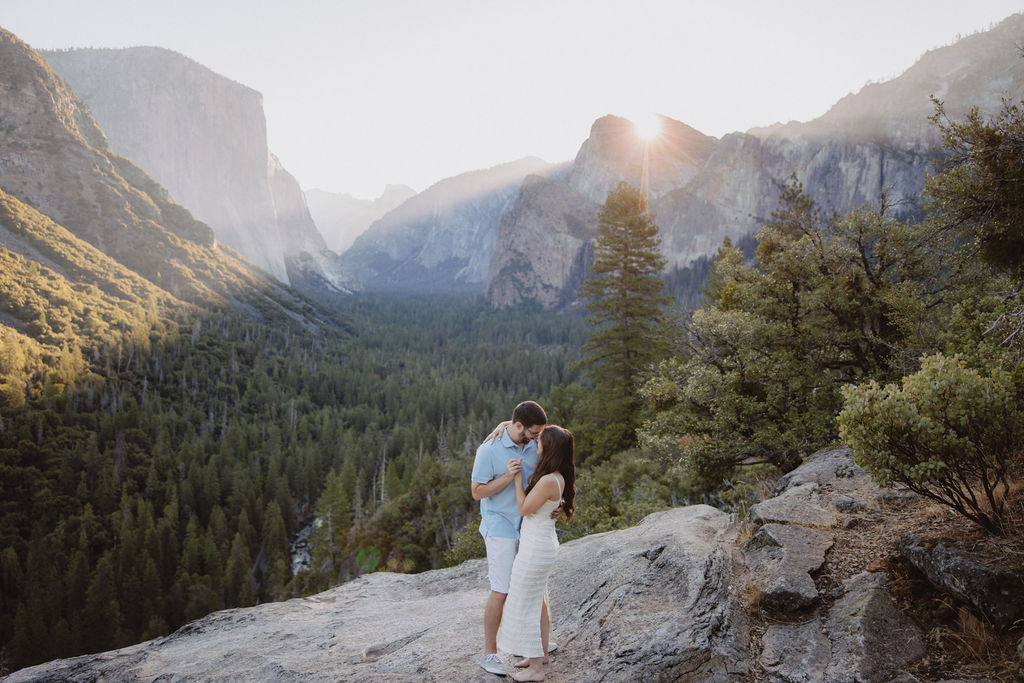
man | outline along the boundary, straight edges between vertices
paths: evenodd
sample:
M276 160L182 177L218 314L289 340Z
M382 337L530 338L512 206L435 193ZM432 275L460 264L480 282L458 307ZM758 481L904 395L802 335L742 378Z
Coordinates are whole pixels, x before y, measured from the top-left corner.
M504 427L497 438L486 440L477 450L471 478L472 497L481 502L481 517L480 532L484 538L487 554L490 591L484 615L485 653L480 665L488 672L502 675L506 674L502 661L497 654L496 637L509 587L522 518L519 514L513 482L515 473L521 469L524 482L528 482L538 462L536 441L547 422L546 414L540 405L533 401L526 401L516 406L510 424ZM542 607L541 628L549 628L550 621L546 601ZM559 507L552 516L561 512Z

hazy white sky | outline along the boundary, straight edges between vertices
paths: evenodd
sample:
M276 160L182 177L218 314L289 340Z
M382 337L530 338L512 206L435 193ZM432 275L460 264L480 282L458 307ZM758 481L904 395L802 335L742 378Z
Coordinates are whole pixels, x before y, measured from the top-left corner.
M172 49L264 94L269 146L304 189L319 188L370 198L379 195L387 183L405 183L420 191L443 178L532 155L554 162L573 158L595 119L608 113L631 117L654 110L715 136L780 121L813 119L839 99L871 82L898 76L925 52L987 27L1024 8L1023 0L360 0L0 0L0 25L36 48L158 46Z

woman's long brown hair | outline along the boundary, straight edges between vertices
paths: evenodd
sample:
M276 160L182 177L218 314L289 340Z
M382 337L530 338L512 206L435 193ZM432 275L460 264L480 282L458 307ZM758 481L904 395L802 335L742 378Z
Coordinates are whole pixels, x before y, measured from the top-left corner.
M570 431L556 425L549 425L544 428L539 437L542 447L542 455L528 483L531 489L542 476L556 471L561 474L565 482L562 496L564 513L567 521L571 520L575 509L574 502L576 490L575 485L574 439Z

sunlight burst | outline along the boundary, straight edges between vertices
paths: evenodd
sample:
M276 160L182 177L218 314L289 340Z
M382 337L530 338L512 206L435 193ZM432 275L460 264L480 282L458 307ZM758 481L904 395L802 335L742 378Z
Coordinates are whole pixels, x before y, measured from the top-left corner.
M655 113L648 113L631 119L637 135L644 140L649 141L658 136L661 131L661 120Z

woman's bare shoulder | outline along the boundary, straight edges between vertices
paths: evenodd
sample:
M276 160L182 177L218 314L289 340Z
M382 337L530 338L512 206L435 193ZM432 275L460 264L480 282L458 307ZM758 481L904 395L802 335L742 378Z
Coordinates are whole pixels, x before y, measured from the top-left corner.
M552 472L542 476L538 482L538 484L542 484L549 492L549 497L553 499L559 494L562 484L563 479L561 474L557 472Z

